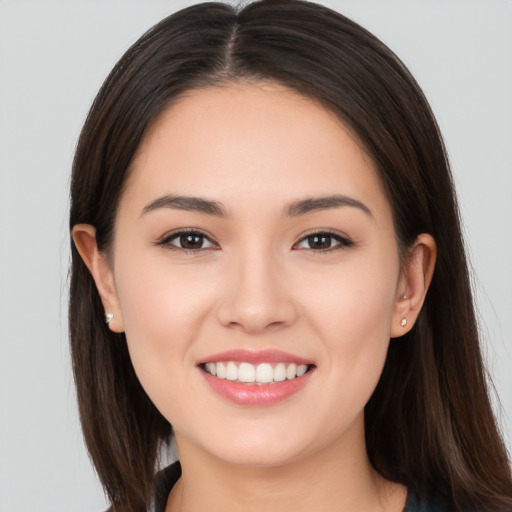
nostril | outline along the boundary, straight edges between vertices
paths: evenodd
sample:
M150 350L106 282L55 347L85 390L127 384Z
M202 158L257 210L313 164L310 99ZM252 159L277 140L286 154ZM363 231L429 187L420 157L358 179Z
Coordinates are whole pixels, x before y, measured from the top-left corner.
M256 333L264 331L273 331L281 329L292 324L297 319L297 313L293 304L284 298L280 301L269 299L268 301L260 300L259 304L255 304L256 299L252 300L248 297L235 297L232 299L223 301L219 306L217 313L218 318L221 324L227 327L236 328L248 333Z

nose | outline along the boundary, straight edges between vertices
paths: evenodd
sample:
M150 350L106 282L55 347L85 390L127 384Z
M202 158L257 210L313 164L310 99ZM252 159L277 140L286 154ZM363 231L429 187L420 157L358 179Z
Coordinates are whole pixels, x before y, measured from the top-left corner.
M217 310L218 318L221 324L227 327L239 329L247 333L255 334L285 327L290 325L297 319L297 310L292 297L290 284L287 280L286 275L276 258L256 251L251 254L246 251L245 257L241 257L232 267L229 273L230 277L226 292L219 302Z

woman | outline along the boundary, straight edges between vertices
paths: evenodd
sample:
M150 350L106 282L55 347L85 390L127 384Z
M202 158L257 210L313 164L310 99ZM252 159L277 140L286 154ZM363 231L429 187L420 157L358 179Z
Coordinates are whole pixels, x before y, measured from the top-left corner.
M356 24L324 7L294 0L258 1L239 10L220 4L202 4L182 11L162 21L139 40L118 63L99 92L81 134L74 163L71 196L72 262L70 317L72 350L82 423L91 457L116 510L166 510L410 510L511 510L512 485L507 456L489 404L453 187L441 136L424 96L404 66L381 42ZM161 451L174 435L181 462L154 476Z

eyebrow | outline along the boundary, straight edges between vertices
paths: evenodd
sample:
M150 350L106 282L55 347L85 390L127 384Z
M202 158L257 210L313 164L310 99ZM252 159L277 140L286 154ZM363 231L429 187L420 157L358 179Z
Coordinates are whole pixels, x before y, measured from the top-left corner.
M192 197L176 195L165 195L151 202L142 209L142 215L161 208L166 208L189 211L197 212L220 217L227 217L227 213L224 207L218 202L198 197Z
M223 218L228 217L228 214L224 206L219 202L199 197L193 197L169 194L156 199L143 208L141 215L163 208L197 212ZM319 211L336 208L345 207L351 207L359 209L371 217L374 217L371 211L365 204L360 201L350 197L342 195L333 195L331 196L313 197L295 201L288 205L284 212L284 217L295 217Z
M316 197L295 201L288 206L285 212L285 216L294 217L318 211L343 207L351 207L359 209L371 217L373 217L371 210L366 205L360 201L350 197L342 195L331 195L333 196Z

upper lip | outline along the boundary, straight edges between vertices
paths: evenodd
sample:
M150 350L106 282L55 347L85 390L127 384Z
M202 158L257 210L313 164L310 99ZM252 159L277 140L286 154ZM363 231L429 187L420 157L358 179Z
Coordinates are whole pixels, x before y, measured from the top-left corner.
M208 363L225 362L229 361L238 362L245 362L253 364L282 362L287 363L294 363L298 365L313 365L312 361L280 350L272 349L257 350L241 349L233 349L211 355L204 358L198 361L198 365Z

